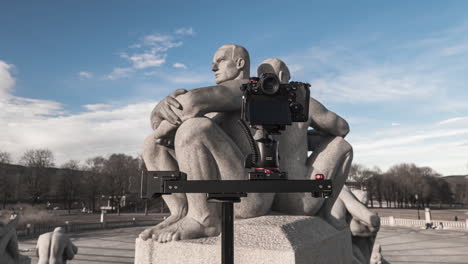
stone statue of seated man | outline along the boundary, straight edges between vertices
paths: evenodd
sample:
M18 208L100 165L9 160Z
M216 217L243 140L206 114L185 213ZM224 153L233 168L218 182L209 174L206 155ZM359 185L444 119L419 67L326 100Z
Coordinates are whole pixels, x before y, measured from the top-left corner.
M215 73L217 85L187 91L179 90L167 97L156 106L152 114L152 126L155 132L145 140L143 156L148 170L179 170L187 173L189 180L230 179L247 179L247 171L243 166L243 160L250 150L248 143L237 122L240 116L241 97L240 84L248 81L250 64L248 52L241 46L229 44L221 46L214 55L212 69ZM315 99L311 98L310 109L310 118L308 122L294 124L283 133L280 143L281 167L293 179L307 179L318 173L324 174L326 178L333 180L334 195L325 201L305 194L286 194L282 195L253 193L242 199L241 203L235 205L236 217L245 218L265 215L272 209L288 214L321 215L326 218L331 218L331 209L345 181L352 158L352 149L342 138L350 131L345 120L327 109ZM160 242L218 235L220 231L220 204L207 203L205 194L171 194L163 197L172 215L160 224L141 233L140 237L145 240L151 237ZM326 135L327 141L317 146L311 157L306 154L316 134ZM289 73L278 71L278 75L283 82L289 81ZM270 63L270 67L260 67L260 73L269 69L275 71L275 65ZM314 128L315 132L308 132L309 127ZM206 117L210 113L217 113Z
M313 175L317 173L330 173L330 170L337 170L341 175L335 178L346 180L352 156L351 147L342 137L334 137L333 134L322 131L319 126L313 125L314 131L305 131L304 124L295 123L282 134L280 140L280 152L283 169L287 171L290 176L299 175L307 169L307 175ZM359 199L344 185L335 201L328 200L324 202L332 202L326 205L331 207L331 212L329 207L322 207L322 214L331 225L338 229L349 227L352 233L353 249L355 263L368 263L374 253L374 259L381 259L378 252L373 252L373 245L380 226L380 218L364 206L366 196L364 195L363 200ZM311 214L305 210L301 211L300 204L307 205L309 195L299 194L277 194L273 206L273 210L291 214ZM289 81L289 71L285 63L278 59L273 58L262 62L258 69L258 74L265 73L274 73L285 83ZM299 157L304 157L304 146L294 145L293 137L308 137L307 150L313 154L299 162ZM310 103L311 110L310 115L324 111L319 102L311 98ZM294 196L301 197L304 203L294 201Z
M18 241L16 233L16 227L19 221L19 216L13 214L10 219L9 223L5 224L0 220L0 263L5 264L23 264L30 263L29 257L23 256L19 254Z

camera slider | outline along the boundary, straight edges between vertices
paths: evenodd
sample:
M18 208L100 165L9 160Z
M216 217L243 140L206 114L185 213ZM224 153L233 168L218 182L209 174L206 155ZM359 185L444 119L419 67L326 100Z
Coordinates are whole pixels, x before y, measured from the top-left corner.
M328 198L332 193L332 184L331 180L325 180L323 174L317 174L315 180L287 180L283 172L277 171L273 171L263 168L256 168L256 170L249 173L250 180L187 180L187 175L179 171L153 171L143 172L141 186L141 198L148 198L156 197L163 194L182 193L207 193L207 202L217 202L222 204L222 217L221 238L222 252L221 256L222 260L221 264L234 264L234 203L241 202L241 197L246 197L248 193L289 193L296 192L311 193L313 197L317 197Z
M297 180L275 179L230 180L187 180L187 175L179 171L148 171L142 175L142 183L141 198L150 198L163 194L182 193L206 193L211 195L253 193L310 193L315 197L328 198L332 192L332 185L331 180L327 180L322 178L313 180Z

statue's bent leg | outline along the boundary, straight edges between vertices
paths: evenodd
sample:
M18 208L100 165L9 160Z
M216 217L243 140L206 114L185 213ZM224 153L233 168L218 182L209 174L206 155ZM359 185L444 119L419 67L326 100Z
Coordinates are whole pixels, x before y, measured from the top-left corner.
M319 214L328 218L332 207L345 181L348 174L352 159L352 148L342 137L324 137L319 146L317 146L312 154L307 160L305 178L314 179L316 174L324 174L325 178L332 180L333 195L327 199L312 197L310 193L298 193L278 194L275 201L275 206L274 210L284 213L298 215L315 215ZM304 166L301 163L296 166Z
M175 152L174 150L156 143L156 139L153 134L145 139L143 153L143 157L146 167L149 171L178 170L178 165L175 156ZM166 195L162 196L170 211L171 215L161 223L151 228L144 230L140 235L141 238L145 240L152 236L156 238L159 230L168 226L182 219L187 214L187 198L185 194L179 193L178 194Z
M186 173L189 180L230 180L247 179L247 174L243 164L244 155L231 138L217 125L211 120L207 118L193 118L184 122L178 129L175 140L175 148L180 170ZM160 235L157 241L164 242L174 240L219 235L221 223L220 208L220 204L207 202L206 194L187 194L188 204L188 212L186 217L172 226L168 228L165 234ZM242 217L258 216L267 212L271 205L273 194L250 194L243 199L236 213Z
M324 174L326 179L332 179L332 186L333 194L327 199L325 199L319 213L327 219L331 219L331 214L332 208L340 193L348 176L353 156L353 153L351 145L341 137L336 137L332 138L327 138L312 154L307 161L310 171L309 175L313 176L318 173Z

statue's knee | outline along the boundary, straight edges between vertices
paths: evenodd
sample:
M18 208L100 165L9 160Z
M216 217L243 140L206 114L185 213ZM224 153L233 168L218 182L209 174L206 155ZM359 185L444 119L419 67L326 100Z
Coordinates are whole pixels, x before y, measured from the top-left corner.
M185 121L182 124L178 129L175 138L175 144L176 148L185 146L201 140L204 140L205 136L209 136L210 133L215 125L215 123L209 119L204 117L191 118Z
M340 153L343 155L349 156L352 157L353 150L352 147L344 138L340 137L336 137L330 142L329 146L330 146L335 149Z

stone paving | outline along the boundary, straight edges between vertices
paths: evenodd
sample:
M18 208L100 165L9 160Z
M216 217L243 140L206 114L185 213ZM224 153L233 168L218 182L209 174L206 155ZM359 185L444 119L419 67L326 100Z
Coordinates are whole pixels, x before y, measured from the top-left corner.
M468 263L468 232L443 230L426 230L398 227L388 227L386 226L381 229L377 238L377 243L382 244L382 252L385 259L391 263L418 263L425 264L438 263L440 264L451 263L455 264ZM71 264L106 264L110 263L125 264L133 263L135 238L144 228L141 227L107 230L102 230L91 232L85 232L71 235L73 241L79 248L78 254L74 260L69 262ZM34 257L34 251L36 240L20 241L20 248L23 254L33 257L32 264L36 264L38 259Z

